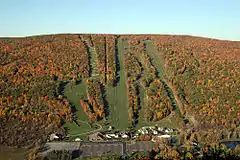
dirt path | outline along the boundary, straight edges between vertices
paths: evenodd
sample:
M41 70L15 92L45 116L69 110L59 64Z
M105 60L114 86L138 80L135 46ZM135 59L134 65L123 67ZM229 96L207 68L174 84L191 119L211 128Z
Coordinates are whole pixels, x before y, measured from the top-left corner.
M92 126L86 121L78 120L77 119L78 122L86 124L90 127Z
M76 134L69 134L69 136L78 136L88 134L94 133L99 131L102 130L103 126L102 128L102 125L98 124L95 124L99 126L99 128L94 130L82 133ZM83 120L82 122L84 122Z

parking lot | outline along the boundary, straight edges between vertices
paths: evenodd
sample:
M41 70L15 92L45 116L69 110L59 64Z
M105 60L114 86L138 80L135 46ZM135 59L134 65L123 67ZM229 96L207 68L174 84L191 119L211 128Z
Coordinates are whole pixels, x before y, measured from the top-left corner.
M139 152L144 151L151 151L151 150L153 147L153 143L148 141L138 141L140 142L136 142L133 144L127 144L126 151L128 153L136 152L137 151L141 151Z
M117 144L111 143L113 144L109 143L105 143L107 144L102 143L98 144L97 143L95 143L90 144L82 144L80 148L81 153L81 157L91 156L95 156L112 155L122 155L123 153L123 147L121 143L115 143Z
M153 147L153 143L150 141L139 141L130 143L113 141L111 142L51 142L47 143L42 147L44 148L41 154L46 154L54 150L65 150L72 151L72 155L73 153L75 157L100 156L111 155L118 155L131 154L132 152L141 151L150 151Z

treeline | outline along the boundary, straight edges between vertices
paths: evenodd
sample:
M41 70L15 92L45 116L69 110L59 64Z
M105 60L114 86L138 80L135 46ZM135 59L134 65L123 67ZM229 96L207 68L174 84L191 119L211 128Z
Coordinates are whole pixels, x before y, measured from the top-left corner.
M100 82L98 80L94 79L88 79L86 83L87 83L87 91L86 89L88 99L86 100L85 101L82 97L80 100L80 103L84 111L88 116L90 120L95 121L100 120L106 116L106 107L104 103L104 96L102 91L103 91L101 87L102 87Z

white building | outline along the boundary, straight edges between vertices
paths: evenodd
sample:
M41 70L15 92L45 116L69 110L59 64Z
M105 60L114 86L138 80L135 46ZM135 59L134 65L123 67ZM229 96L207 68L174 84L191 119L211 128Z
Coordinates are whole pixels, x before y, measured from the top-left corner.
M147 127L152 130L156 128L152 126L149 126L151 127Z
M112 137L107 134L104 136L109 139L112 139L110 138Z
M83 141L79 138L75 138L75 141Z
M142 127L142 130L146 130L148 128L146 127Z
M158 134L158 131L154 130L153 129L153 134L156 135Z
M110 139L111 138L118 138L120 137L116 134L106 134L105 137Z
M122 134L121 137L124 138L128 138L130 137L126 134Z
M167 134L163 135L158 136L158 138L170 138L171 136Z
M171 131L168 129L166 129L165 132L168 133Z
M114 138L119 138L119 135L115 135Z

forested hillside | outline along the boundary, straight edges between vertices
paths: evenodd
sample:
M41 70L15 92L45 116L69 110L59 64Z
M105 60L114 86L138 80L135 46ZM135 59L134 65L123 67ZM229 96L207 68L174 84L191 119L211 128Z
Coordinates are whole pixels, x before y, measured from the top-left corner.
M149 35L101 35L91 34L71 35L57 35L37 36L22 38L0 38L0 143L12 146L29 144L40 139L44 139L53 132L64 134L77 132L83 129L85 121L97 124L109 123L116 128L123 129L130 127L138 127L148 124L159 124L167 125L171 128L178 128L187 139L192 138L204 143L213 143L223 139L240 138L240 42L235 42L187 36ZM83 123L79 128L73 126L73 122ZM69 130L63 129L67 125ZM165 123L166 119L170 124Z

